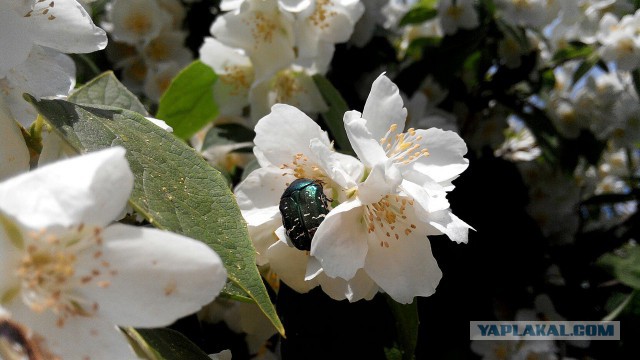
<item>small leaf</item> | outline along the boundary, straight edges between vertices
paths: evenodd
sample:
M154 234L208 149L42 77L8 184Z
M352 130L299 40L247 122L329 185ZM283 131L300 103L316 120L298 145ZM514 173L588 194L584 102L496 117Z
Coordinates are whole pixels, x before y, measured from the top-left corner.
M228 278L255 300L257 304L280 332L284 331L255 264L255 250L249 237L247 228L234 197L224 177L204 160L195 150L135 112L111 107L93 107L75 104L61 100L37 100L28 94L26 97L61 136L73 147L80 152L94 151L114 146L123 146L127 151L126 157L135 176L134 189L129 200L132 206L153 225L161 229L166 229L204 242L213 248L221 257L228 272Z
M596 52L594 52L583 61L573 75L572 80L572 87L585 75L593 68L593 66L597 64L600 60Z
M640 289L640 246L629 244L617 250L612 253L608 253L603 255L597 260L597 264L609 270L613 275L617 279L621 282L634 289Z
M389 297L387 297L387 301L396 322L396 330L399 349L402 354L402 360L411 360L415 359L415 351L417 344L417 337L419 325L419 321L417 303L416 299L410 304L400 304Z
M556 52L553 57L552 61L556 66L568 61L580 58L586 58L591 55L594 51L593 47L583 43L572 43L561 49Z
M323 119L336 143L339 150L344 153L350 154L354 154L353 150L344 128L343 117L345 112L349 110L348 105L342 97L337 89L323 76L319 74L312 76L315 83L329 107L328 111L321 114Z
M177 74L160 100L158 110L155 117L164 121L173 128L173 134L184 140L188 139L218 116L218 108L214 100L213 91L213 86L218 78L212 68L197 59Z
M413 7L404 15L400 21L398 26L402 27L403 26L413 24L420 24L426 21L436 17L438 13L436 6L438 2L437 0L421 0L412 6Z
M146 329L140 329L126 328L125 333L133 344L136 350L149 360L180 360L184 359L195 360L211 360L207 354L180 332L168 328Z
M106 105L126 109L137 112L146 116L150 116L144 106L135 95L128 90L117 78L112 71L107 71L94 78L83 86L73 91L67 99L71 102L89 105Z

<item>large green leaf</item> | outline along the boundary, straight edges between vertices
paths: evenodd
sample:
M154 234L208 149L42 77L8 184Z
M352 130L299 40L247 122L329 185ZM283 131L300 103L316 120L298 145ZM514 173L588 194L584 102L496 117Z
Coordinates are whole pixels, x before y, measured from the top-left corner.
M148 329L138 329L128 328L124 330L130 341L140 356L149 360L210 360L210 357L184 335L177 331L168 328Z
M161 98L159 103L159 107L155 117L164 121L173 128L174 135L182 139L187 140L206 125L217 117L218 109L213 96L213 86L218 78L212 68L198 60L196 60L179 72Z
M131 205L153 225L203 241L213 248L221 257L228 271L229 279L249 295L271 320L280 332L284 331L255 264L255 250L249 238L247 228L234 197L223 176L211 166L193 149L172 135L152 123L139 114L128 110L105 106L93 106L81 105L61 100L37 100L28 94L26 97L39 112L70 145L81 152L93 151L114 146L122 146L127 149L127 159L135 176L134 188L130 200Z
M74 91L68 98L70 102L89 105L107 105L130 110L137 112L145 116L149 116L147 110L137 97L128 90L117 78L112 71L107 71L98 76Z

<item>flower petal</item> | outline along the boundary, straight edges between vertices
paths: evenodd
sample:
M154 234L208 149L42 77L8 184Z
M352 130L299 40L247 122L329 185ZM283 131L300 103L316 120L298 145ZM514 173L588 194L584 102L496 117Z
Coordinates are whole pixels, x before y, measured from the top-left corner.
M37 2L34 6L32 16L24 17L22 21L26 22L34 42L40 45L55 49L65 53L88 53L104 49L107 44L107 37L105 31L94 24L90 16L76 0L56 0L53 7L50 2Z
M378 141L380 137L375 138L369 130L367 120L361 118L360 113L356 111L349 111L344 114L343 120L346 132L353 149L358 157L367 167L371 167L387 158L387 156L384 150Z
M29 33L25 29L21 17L23 16L13 9L4 9L0 10L0 32L3 36L0 36L0 62L0 78L4 77L8 71L26 60L33 44L29 38Z
M0 204L0 209L16 218L25 226L37 229L57 225L65 227L85 223L101 226L106 225L122 213L133 186L133 175L125 158L125 148L115 147L60 161L17 176L0 183L0 196L3 200Z
M310 145L310 150L318 161L318 165L325 171L328 176L342 188L346 189L355 186L357 182L361 179L364 173L364 167L362 163L352 156L336 152L329 146L318 139L312 139Z
M326 217L317 230L312 241L310 254L319 260L325 273L332 278L339 277L349 281L359 269L363 267L367 253L367 228L361 220L363 216L363 209L358 199L342 203L332 210Z
M434 128L424 130L416 130L417 134L422 136L424 142L423 144L429 152L428 156L420 157L417 161L413 163L413 169L428 176L437 182L444 182L453 179L458 176L468 167L469 161L463 157L467 152L467 148L465 143L457 133Z
M283 226L276 231L280 240L275 242L268 250L267 254L271 268L278 276L284 282L298 293L306 293L318 285L317 280L314 279L309 281L304 280L307 267L307 261L309 257L306 252L287 245Z
M444 233L453 241L460 243L468 243L468 233L469 229L476 230L467 224L452 213L450 209L445 210L434 212L429 214L428 221L429 225L438 230L440 234Z
M12 313L12 318L32 330L42 340L39 344L55 358L66 359L135 359L136 355L122 332L109 320L95 316L73 316L66 318L63 324L58 322L59 318L51 311L39 313L34 312L20 302L15 302L7 309Z
M264 167L252 171L235 189L235 196L243 216L249 226L257 226L280 217L279 205L280 199L288 184L296 179L292 175L284 177L281 169L274 167Z
M84 287L79 289L88 298L98 303L100 314L121 326L146 327L157 327L169 325L179 318L194 313L217 296L225 284L227 273L219 256L206 244L181 235L152 228L115 224L106 228L103 233L104 243L100 257L96 259L93 253L88 253L79 260L79 266L89 270L96 261L105 262L115 272L104 278L108 286Z
M404 129L407 113L403 100L396 85L383 73L373 82L370 93L367 99L362 113L362 117L367 120L366 127L373 136L373 139L382 139L392 124L396 124L399 130Z
M309 154L309 147L311 139L317 138L329 147L330 143L327 133L323 131L317 123L316 123L303 112L292 106L284 104L275 104L271 109L271 113L260 119L255 128L256 135L254 141L255 145L262 151L262 155L273 165L278 167L284 164L288 164L293 161L296 154ZM264 167L268 164L260 164Z
M377 239L371 236L369 242L369 250L364 268L368 275L387 293L395 300L401 303L412 303L414 296L429 296L433 294L442 276L442 273L432 253L429 241L425 235L419 231L415 231L395 242L389 242L389 247L380 246Z

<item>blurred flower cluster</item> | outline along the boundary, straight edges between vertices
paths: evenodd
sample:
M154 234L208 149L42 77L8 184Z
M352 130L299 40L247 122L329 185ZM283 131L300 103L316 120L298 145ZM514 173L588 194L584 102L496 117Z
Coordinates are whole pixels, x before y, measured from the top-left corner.
M0 358L290 359L341 358L394 359L450 358L461 359L587 359L636 358L640 350L640 251L636 243L640 232L640 0L19 0L0 3ZM465 334L469 321L621 320L622 341L471 341Z

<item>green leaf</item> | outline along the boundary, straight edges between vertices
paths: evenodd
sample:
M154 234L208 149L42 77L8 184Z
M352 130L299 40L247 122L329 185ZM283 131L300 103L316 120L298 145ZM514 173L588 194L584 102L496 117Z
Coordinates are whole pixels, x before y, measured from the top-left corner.
M155 117L164 121L173 128L174 135L184 140L188 139L218 116L218 108L214 100L213 91L213 86L218 78L212 68L197 59L178 73L160 99L158 110Z
M73 91L68 98L70 102L89 105L106 105L134 111L149 117L148 111L135 95L128 90L117 78L112 71L107 71L94 78L83 86Z
M109 107L93 107L75 104L61 100L37 100L31 96L25 96L70 145L81 152L94 151L114 146L122 146L127 149L127 159L135 176L134 189L129 201L133 207L152 224L161 229L166 229L204 242L213 248L221 257L227 269L229 278L253 299L280 332L284 330L255 264L255 250L249 237L246 225L233 195L223 176L211 166L193 149L171 134L161 129L137 113L128 110Z
M232 282L228 280L224 287L221 295L227 298L238 301L252 303L256 303L252 299L248 297L245 291L244 291Z
M400 304L391 298L387 296L387 302L395 319L397 338L399 349L402 354L402 360L411 360L415 359L415 351L417 343L417 339L419 323L417 301L415 300L410 304Z
M353 155L354 153L344 127L343 118L345 112L349 110L347 103L342 97L337 89L332 85L330 81L320 74L317 74L312 77L315 83L329 107L328 111L321 114L323 119L340 151L349 154Z
M597 260L597 264L609 270L617 280L634 289L640 289L640 246L629 244L617 250L612 253L608 253L603 255Z
M556 66L560 65L565 62L576 59L581 58L586 58L591 55L594 51L593 47L583 43L572 43L557 51L553 56L552 61Z
M420 24L437 16L438 14L436 7L439 0L420 0L403 16L399 23L400 27L407 25L414 24Z
M138 329L128 328L124 330L130 341L139 355L149 360L180 360L184 359L195 360L211 360L207 354L180 332L168 328L146 329Z
M572 87L586 74L598 63L600 59L599 60L598 54L594 52L585 59L580 65L573 75L572 80Z

